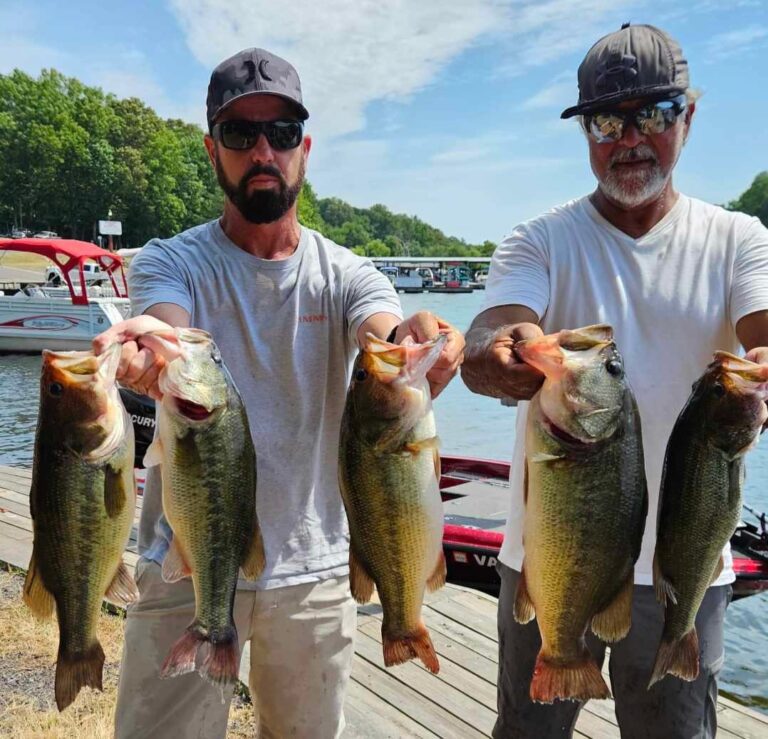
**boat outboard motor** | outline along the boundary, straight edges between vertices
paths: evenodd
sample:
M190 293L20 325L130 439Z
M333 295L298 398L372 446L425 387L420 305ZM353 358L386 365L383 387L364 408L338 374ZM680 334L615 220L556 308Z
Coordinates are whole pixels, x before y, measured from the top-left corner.
M130 417L133 424L135 439L135 454L134 467L143 468L143 459L147 449L154 437L156 421L155 414L155 401L150 397L136 393L126 388L120 387L119 391L122 401Z

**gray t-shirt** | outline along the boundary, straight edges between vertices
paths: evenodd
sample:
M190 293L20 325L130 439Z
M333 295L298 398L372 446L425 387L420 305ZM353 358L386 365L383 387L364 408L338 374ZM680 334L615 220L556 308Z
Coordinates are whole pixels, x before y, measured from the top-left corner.
M257 508L266 548L266 569L256 586L241 580L241 587L268 589L344 575L348 570L348 528L338 486L337 465L339 431L352 360L357 352L356 330L369 317L382 311L403 318L397 294L388 280L371 262L303 227L296 252L284 260L263 260L241 250L224 234L218 220L194 228L167 240L152 239L133 260L128 277L133 311L136 316L161 301L179 305L190 313L192 326L210 331L245 402L257 457ZM139 534L139 553L160 563L167 549L167 527L162 512L159 468L148 470Z

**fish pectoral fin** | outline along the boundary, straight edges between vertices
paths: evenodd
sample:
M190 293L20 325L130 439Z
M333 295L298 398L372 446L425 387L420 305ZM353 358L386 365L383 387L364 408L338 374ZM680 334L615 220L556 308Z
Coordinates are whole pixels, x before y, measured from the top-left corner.
M241 566L244 577L249 580L254 581L258 579L262 573L266 565L265 551L264 547L263 538L260 528L257 524L248 546L244 560Z
M591 623L591 628L594 634L604 641L609 642L615 642L625 637L630 630L632 602L634 583L634 570L633 570L612 601L605 609L593 616Z
M402 449L404 453L407 453L415 456L421 452L427 450L437 451L439 448L439 438L436 436L429 438L407 443L403 445Z
M535 608L527 589L525 570L524 564L523 566L520 579L518 583L513 611L514 618L518 623L523 624L527 623L534 619L535 615Z
M123 510L126 504L128 497L125 487L125 481L123 472L112 467L108 463L105 468L104 491L104 502L107 515L111 518L116 518Z
M433 592L445 585L447 574L447 566L443 550L441 548L436 566L434 570L428 579L426 584L428 592Z
M113 579L105 593L106 598L118 605L125 606L138 600L139 594L133 577L124 562L121 560Z
M657 601L665 608L670 600L672 604L677 604L677 593L673 585L663 574L660 563L658 559L658 551L655 551L653 561L653 579L656 597Z
M724 566L724 562L722 554L721 554L714 568L712 577L710 581L710 585L716 581L721 574L723 570Z
M372 599L375 582L350 547L349 561L350 573L350 587L352 595L356 602L363 604L368 602Z
M538 452L529 457L529 461L533 463L540 463L555 462L565 458L563 455L554 455L543 452Z
M156 466L161 464L163 459L163 446L159 437L156 437L151 443L146 452L144 457L143 462L145 468Z
M23 589L23 600L37 618L42 619L51 619L55 606L55 602L53 596L43 583L42 578L36 563L36 555L33 547L33 552L30 561Z
M190 576L192 571L185 556L180 547L177 537L174 536L172 540L168 551L163 561L161 574L164 582L173 583Z

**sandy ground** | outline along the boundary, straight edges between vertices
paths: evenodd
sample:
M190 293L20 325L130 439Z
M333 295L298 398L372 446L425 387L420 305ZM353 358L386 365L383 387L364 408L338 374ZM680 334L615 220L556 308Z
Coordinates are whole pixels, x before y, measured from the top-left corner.
M106 655L103 680L104 693L84 688L74 703L61 714L56 710L53 689L58 630L55 619L49 622L37 622L20 598L25 575L0 569L0 737L13 737L17 739L108 739L112 734L112 725L123 637L123 618L103 613L99 627L99 637ZM243 739L254 736L255 729L250 704L236 696L231 708L227 739Z

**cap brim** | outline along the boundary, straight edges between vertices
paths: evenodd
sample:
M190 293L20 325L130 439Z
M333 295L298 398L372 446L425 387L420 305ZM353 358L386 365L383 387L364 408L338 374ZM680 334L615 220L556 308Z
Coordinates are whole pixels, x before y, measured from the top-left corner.
M263 91L251 91L243 93L232 98L218 108L213 118L208 121L210 129L223 111L224 111L234 102L245 97L257 95L269 95L281 98L292 104L298 113L301 120L307 120L309 117L309 113L303 104L299 103L293 98L288 95L272 91L265 90Z
M561 113L560 118L565 119L578 115L585 115L625 101L640 98L664 99L685 93L686 88L666 85L662 86L657 86L628 90L624 90L592 100L582 102L566 109Z

